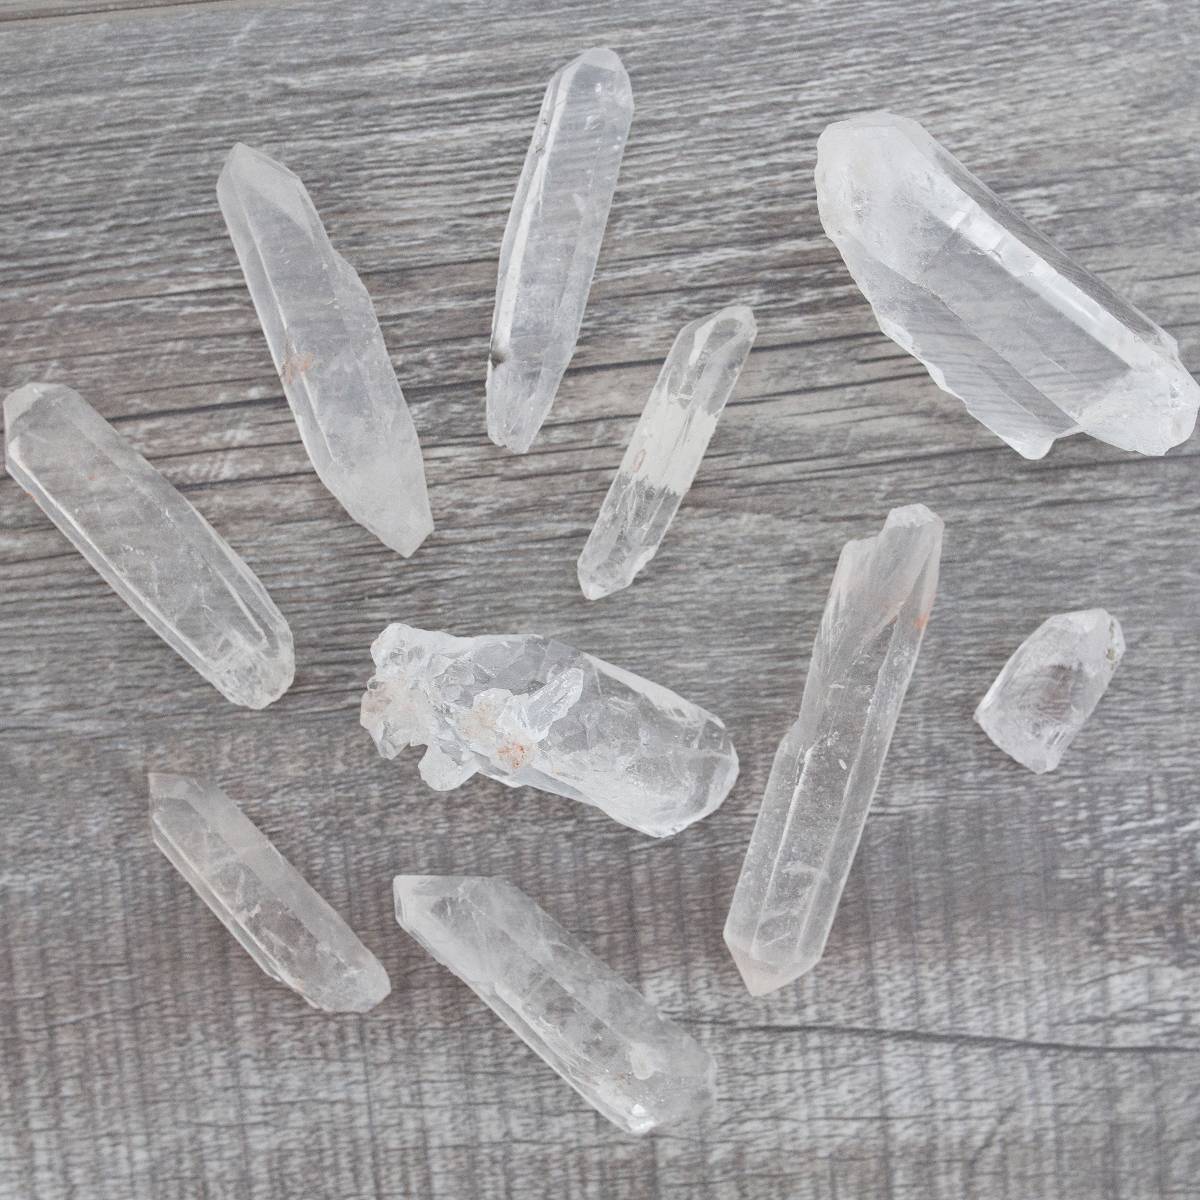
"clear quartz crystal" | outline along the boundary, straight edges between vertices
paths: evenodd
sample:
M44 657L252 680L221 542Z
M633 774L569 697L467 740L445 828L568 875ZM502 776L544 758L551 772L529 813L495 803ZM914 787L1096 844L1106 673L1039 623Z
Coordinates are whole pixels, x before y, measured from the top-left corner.
M487 382L487 418L489 435L495 443L520 454L528 451L552 405L562 377L574 353L633 114L632 89L620 58L609 49L590 49L557 72L550 80L523 168L502 243Z
M1056 438L1082 431L1123 449L1158 455L1190 437L1200 403L1200 388L1181 365L1175 340L1032 228L914 121L881 111L829 125L819 138L816 173L818 204L822 223L872 307L882 331L925 365L938 386L960 398L974 416L1026 458L1042 458Z
M258 579L193 506L75 392L59 384L31 383L8 395L4 403L7 469L118 595L170 646L231 702L260 709L278 698L292 683L294 666L292 632Z
M461 979L552 1068L606 1118L630 1133L641 1134L705 1114L715 1101L715 1065L710 1055L676 1024L659 1014L639 993L512 884L498 879L471 877L399 876L393 881L397 921L430 955Z
M759 996L789 983L813 967L821 957L857 847L934 602L942 539L942 520L921 504L892 510L880 535L847 543L842 550L812 654L799 717L778 748L725 928L725 940L750 993Z
M362 700L361 720L384 757L393 758L408 746L427 746L419 768L425 782L439 791L455 788L478 772L511 786L527 785L598 807L617 821L655 837L671 835L716 810L736 780L739 760L721 720L667 689L557 641L534 635L505 635L464 638L393 623L371 646L376 669Z
M151 830L155 843L265 973L295 991L313 1007L332 1012L366 1012L388 996L391 985L384 968L329 905L218 787L183 776L152 773L149 777Z
M1124 653L1125 645L1120 622L1101 608L1053 615L1041 624L1014 652L976 709L975 720L999 748L1032 771L1042 773L1052 771L1105 692Z
M386 348L371 298L355 271L333 248L302 181L280 163L240 143L230 151L218 182L218 199L277 370L306 450L320 479L354 519L403 556L411 555L433 528L418 436Z
M655 554L694 478L756 336L756 324L750 308L734 305L684 327L677 336L632 437L578 563L578 576L584 596L594 600L628 586Z

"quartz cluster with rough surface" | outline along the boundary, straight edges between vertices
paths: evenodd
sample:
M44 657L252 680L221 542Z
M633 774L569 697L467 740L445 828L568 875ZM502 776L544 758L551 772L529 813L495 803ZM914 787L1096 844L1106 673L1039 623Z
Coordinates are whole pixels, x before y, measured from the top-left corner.
M361 719L382 755L390 759L409 746L426 745L419 772L428 785L441 791L455 788L478 772L511 786L527 785L598 807L617 821L654 837L669 836L712 812L722 803L736 779L739 759L721 720L671 691L553 639L532 635L462 637L395 624L388 626L371 647L376 671L362 700Z
M151 829L155 843L267 975L291 988L315 1008L333 1012L366 1012L390 994L390 981L383 967L331 907L219 788L181 775L153 774L149 776Z
M715 1101L715 1065L710 1055L689 1035L654 1009L638 991L595 956L519 889L504 880L473 877L399 876L394 881L396 917L400 925L439 962L455 974L573 1088L610 1121L635 1135L697 1117L707 1111Z
M4 403L7 469L118 595L170 646L231 702L257 709L272 703L290 686L295 671L291 629L256 576L198 512L167 480L73 390L57 384L31 383L9 394Z
M919 504L892 510L878 536L847 542L840 557L813 650L799 717L779 746L725 927L725 940L750 993L759 996L785 985L812 968L822 955L861 834L932 609L938 576L943 523L932 511Z
M601 245L633 113L632 89L621 59L610 49L594 48L560 69L549 82L521 175L501 246L487 383L487 426L492 441L519 454L528 451L551 407L563 375L573 355Z
M679 332L653 389L577 564L582 593L589 599L597 599L628 586L657 551L695 475L756 336L755 316L747 306L732 306L689 324Z
M1044 621L1014 652L976 709L975 720L1001 750L1035 773L1052 771L1105 692L1124 653L1125 645L1120 623L1102 608L1057 614Z
M231 150L218 180L218 199L277 370L307 452L321 481L353 518L400 555L411 555L433 528L418 436L388 354L371 298L352 266L333 248L303 182L279 162L240 143Z
M1081 431L1125 450L1158 455L1189 438L1200 406L1200 388L1181 364L1173 338L1048 241L973 175L915 121L881 111L832 124L819 137L816 173L818 205L823 225L873 309L882 331L926 366L937 385L962 400L970 413L1026 458L1041 458L1056 439Z

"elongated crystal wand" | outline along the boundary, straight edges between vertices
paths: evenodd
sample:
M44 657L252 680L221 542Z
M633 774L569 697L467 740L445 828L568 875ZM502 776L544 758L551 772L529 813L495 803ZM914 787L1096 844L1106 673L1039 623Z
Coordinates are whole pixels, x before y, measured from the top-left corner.
M842 550L812 654L799 717L778 748L725 927L725 941L749 991L756 996L775 990L809 970L821 957L862 832L933 605L942 541L942 521L922 504L892 510L878 536L848 542Z
M551 77L536 124L502 242L487 381L487 427L492 441L519 454L528 451L551 407L563 375L573 355L601 245L633 112L632 87L619 57L611 50L599 48L586 51Z

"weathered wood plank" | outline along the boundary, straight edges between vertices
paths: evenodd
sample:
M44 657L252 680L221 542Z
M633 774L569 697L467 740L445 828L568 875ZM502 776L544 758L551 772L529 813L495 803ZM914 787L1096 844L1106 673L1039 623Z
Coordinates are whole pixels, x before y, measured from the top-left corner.
M127 612L8 478L0 479L2 755L0 1195L43 1198L564 1197L1180 1199L1195 1193L1200 1082L1193 712L1198 711L1194 444L1157 461L1076 439L1031 465L997 443L877 331L817 221L811 174L816 135L829 119L881 104L917 116L1051 234L1178 336L1185 362L1200 368L1200 211L1195 6L1064 5L920 3L589 5L370 4L355 2L14 25L0 32L3 161L0 389L43 376L75 385L140 446L260 572L297 636L297 685L265 714L234 711ZM540 628L670 685L726 717L745 771L725 809L674 840L656 844L565 801L477 782L448 797L424 789L413 760L379 761L355 719L372 636L394 617L461 632ZM940 601L826 960L808 980L762 1002L747 998L722 947L721 924L774 749L798 702L807 655L841 541L876 529L890 505L921 499L947 519ZM238 138L280 153L306 180L335 240L372 290L422 438L438 532L406 563L349 521L308 468L224 231L213 191L223 152ZM723 1068L719 1125L632 1143L591 1115L459 985L403 938L390 915L388 880L401 869L509 876L711 1045ZM499 238L546 77L571 52L601 42L622 51L639 107L580 348L540 442L520 460L491 447L483 428L482 386ZM148 842L143 773L161 767L212 773L340 909L393 973L395 996L368 1018L321 1018L264 979ZM664 549L631 590L591 606L577 592L573 563L661 359L682 322L735 300L755 306L761 339ZM972 707L1017 641L1051 610L1104 604L1125 624L1130 650L1108 696L1056 774L1037 779L1002 757L970 723Z

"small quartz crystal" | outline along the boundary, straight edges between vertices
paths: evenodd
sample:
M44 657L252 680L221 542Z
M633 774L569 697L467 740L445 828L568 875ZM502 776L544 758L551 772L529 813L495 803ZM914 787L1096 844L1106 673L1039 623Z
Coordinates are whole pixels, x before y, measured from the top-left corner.
M521 175L502 243L487 382L487 425L492 441L517 453L527 452L552 406L560 381L574 353L633 114L632 90L625 69L613 50L592 48L559 70L549 83Z
M390 982L384 968L329 905L218 787L183 776L152 773L149 777L151 830L155 843L265 973L295 991L313 1007L332 1012L366 1012L389 995Z
M258 579L194 507L75 392L61 385L32 383L10 394L4 402L7 469L118 595L169 645L230 701L256 709L272 703L291 685L294 672L292 632Z
M735 305L684 327L676 337L578 562L579 583L587 599L596 599L628 586L655 554L694 478L755 338L757 328L750 308Z
M478 772L511 786L527 785L598 807L617 821L655 837L671 835L716 810L736 780L739 760L721 720L667 689L557 641L534 635L462 637L395 624L388 626L371 647L376 669L362 700L361 720L382 755L391 759L408 746L427 746L419 768L425 782L439 791L455 788Z
M878 536L848 542L842 550L812 654L799 717L778 748L725 928L725 940L748 989L754 996L773 991L806 973L821 957L857 847L934 602L942 539L942 520L921 504L892 510Z
M638 1134L701 1116L715 1101L715 1065L710 1055L676 1024L661 1015L632 987L511 883L498 879L471 877L399 876L393 881L397 921L431 956L457 976L593 1107L623 1130Z
M354 519L403 556L411 555L433 528L420 449L415 427L389 357L371 298L355 271L333 248L302 181L280 163L240 143L230 151L218 182L218 199L275 364L306 449L320 480Z
M874 311L881 330L926 366L936 385L961 399L971 414L1026 458L1042 458L1055 439L1082 431L1122 449L1158 455L1190 437L1200 405L1200 388L1181 364L1175 340L1043 237L915 122L883 111L832 124L819 136L816 175L818 205L822 223Z
M1124 653L1125 645L1120 623L1102 608L1057 614L1047 619L1016 649L976 709L975 720L999 748L1033 772L1044 773L1057 768L1063 754L1103 696Z

